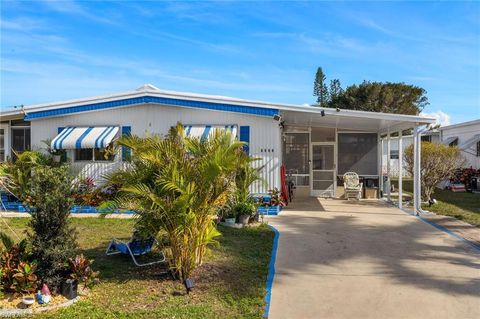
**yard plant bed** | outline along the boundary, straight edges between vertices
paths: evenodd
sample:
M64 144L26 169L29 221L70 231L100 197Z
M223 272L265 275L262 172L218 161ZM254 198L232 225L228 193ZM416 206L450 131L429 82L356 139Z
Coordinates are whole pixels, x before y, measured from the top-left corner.
M465 192L454 192L437 188L432 197L437 200L437 203L431 206L427 205L422 205L423 209L442 215L450 216L466 222L475 226L480 227L480 194L469 193ZM413 192L413 180L403 180L403 188L405 192L412 194ZM397 190L398 181L393 181Z
M264 310L265 289L274 234L266 225L236 229L220 227L222 235L219 239L221 246L212 248L203 265L198 268L194 274L195 287L190 294L186 296L184 287L179 281L174 281L162 274L162 269L156 266L141 268L135 267L127 256L105 256L105 250L112 237L127 241L131 236L135 220L118 219L91 218L87 219L71 219L78 233L78 242L82 253L95 260L94 269L100 271L100 283L94 286L88 297L71 307L37 315L38 318L261 318ZM17 233L22 234L28 220L23 218L12 218L7 221Z

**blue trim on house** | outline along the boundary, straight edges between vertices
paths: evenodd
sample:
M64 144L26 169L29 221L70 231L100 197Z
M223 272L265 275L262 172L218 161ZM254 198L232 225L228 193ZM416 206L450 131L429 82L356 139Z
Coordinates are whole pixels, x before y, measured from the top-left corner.
M250 134L250 126L240 126L240 141L245 142L247 143L243 146L243 150L248 154L249 154Z
M273 243L271 256L269 265L269 269L267 277L266 289L266 293L265 300L266 304L263 316L264 318L268 318L270 306L271 296L271 291L272 289L275 272L275 263L278 245L278 242L280 234L276 228L270 225L267 226L270 227L274 233L274 239Z
M260 116L272 117L274 115L279 113L278 109L240 105L189 100L160 97L150 96L143 96L145 97L140 97L116 100L116 101L93 103L55 109L33 112L27 113L24 120L29 120L53 116L58 116L82 112L107 109L112 108L138 104L150 103L182 107L189 107L212 110L232 112L248 114Z
M131 149L125 146L122 146L122 161L127 161L129 158L130 160L131 153ZM131 134L131 126L122 126L121 131L122 129L122 136L130 136Z

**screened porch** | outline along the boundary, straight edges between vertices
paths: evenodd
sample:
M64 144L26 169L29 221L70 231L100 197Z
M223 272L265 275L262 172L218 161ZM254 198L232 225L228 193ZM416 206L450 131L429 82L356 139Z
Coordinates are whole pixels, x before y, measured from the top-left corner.
M363 184L362 198L376 198L380 195L379 186L379 178L378 134L365 131L356 131L333 128L309 127L285 127L282 137L283 143L283 162L286 167L287 178L293 181L296 187L296 196L302 197L311 196L344 198L343 174L350 172L358 173Z

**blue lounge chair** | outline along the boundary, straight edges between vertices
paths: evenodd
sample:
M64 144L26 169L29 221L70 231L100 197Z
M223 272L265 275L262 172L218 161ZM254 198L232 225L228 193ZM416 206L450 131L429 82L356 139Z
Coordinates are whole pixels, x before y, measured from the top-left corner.
M155 261L141 264L137 262L136 257L150 253L154 245L154 244L158 244L157 240L152 236L144 240L132 237L127 243L122 242L117 240L118 239L113 238L106 251L106 255L125 254L130 255L132 259L136 266L142 267L160 263L164 263L166 261L165 254L161 253L162 256L160 260Z

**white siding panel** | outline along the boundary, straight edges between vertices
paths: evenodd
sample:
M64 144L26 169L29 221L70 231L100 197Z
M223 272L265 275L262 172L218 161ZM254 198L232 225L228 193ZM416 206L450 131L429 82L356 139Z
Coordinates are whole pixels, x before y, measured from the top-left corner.
M141 136L155 133L166 134L171 126L179 122L185 125L227 125L250 126L250 155L263 158L255 165L265 165L262 174L268 185L265 187L260 184L253 186L254 192L264 192L274 187L280 188L281 142L281 132L277 122L271 118L237 113L195 109L191 108L153 105L146 104L137 106L74 114L64 116L41 119L31 121L32 133L32 147L39 149L44 147L42 140L53 139L57 134L58 127L73 126L131 126L132 133ZM89 167L88 171L95 171L94 168Z
M476 121L466 125L457 126L441 128L440 127L442 140L445 140L453 136L458 136L458 146L465 142L471 138L475 135L480 133L480 122ZM466 150L463 151L462 154L467 161L465 167L472 167L480 170L480 157L476 157L476 143Z

